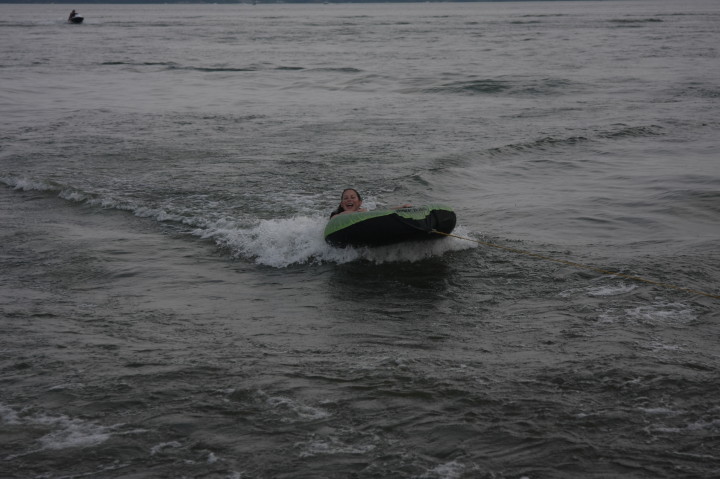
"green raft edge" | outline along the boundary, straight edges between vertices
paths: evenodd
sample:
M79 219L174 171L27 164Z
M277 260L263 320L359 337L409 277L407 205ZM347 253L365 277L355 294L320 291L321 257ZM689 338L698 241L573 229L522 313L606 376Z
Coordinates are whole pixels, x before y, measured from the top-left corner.
M362 212L337 215L329 220L324 231L324 237L326 238L330 235L355 224L374 218L396 214L404 218L420 220L424 219L430 212L435 210L454 211L451 207L443 204L430 204L422 206L396 209L384 209Z

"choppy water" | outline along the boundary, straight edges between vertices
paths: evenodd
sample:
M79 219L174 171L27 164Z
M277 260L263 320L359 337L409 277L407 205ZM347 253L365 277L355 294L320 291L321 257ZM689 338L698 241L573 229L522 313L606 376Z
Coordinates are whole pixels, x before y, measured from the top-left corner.
M368 206L438 202L455 206L462 236L719 295L720 274L720 170L718 166L720 2L558 2L449 4L267 5L83 5L84 25L66 25L67 5L0 5L0 328L0 477L458 478L717 477L720 473L719 301L714 298L597 273L456 239L371 250L336 250L323 244L321 232L344 187L358 188Z

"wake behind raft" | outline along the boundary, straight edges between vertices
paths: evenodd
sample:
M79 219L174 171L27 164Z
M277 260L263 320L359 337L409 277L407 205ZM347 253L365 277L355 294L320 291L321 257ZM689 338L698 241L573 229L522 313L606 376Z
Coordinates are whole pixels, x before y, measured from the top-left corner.
M338 247L357 246L379 246L393 244L408 241L419 241L443 238L440 234L433 233L433 230L450 234L456 225L456 216L452 208L437 203L425 206L395 209L375 210L366 212L339 214L330 219L324 231L325 241L332 246Z

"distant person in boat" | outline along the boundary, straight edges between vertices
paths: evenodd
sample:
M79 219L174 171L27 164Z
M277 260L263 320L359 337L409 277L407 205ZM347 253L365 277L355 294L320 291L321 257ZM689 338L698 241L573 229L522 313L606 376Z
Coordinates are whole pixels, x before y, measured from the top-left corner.
M77 15L76 11L73 9L70 14L68 18L68 21L73 21L71 20L77 16Z
M331 218L340 214L361 212L365 212L368 210L362 207L362 198L357 190L350 188L342 191L341 200L337 209L331 213ZM408 208L413 206L410 204L404 204L390 209Z

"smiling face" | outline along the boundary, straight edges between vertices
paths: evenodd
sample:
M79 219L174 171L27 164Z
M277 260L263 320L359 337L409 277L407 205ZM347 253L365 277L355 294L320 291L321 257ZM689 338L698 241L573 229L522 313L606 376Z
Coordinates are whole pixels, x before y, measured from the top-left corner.
M356 190L352 189L347 189L343 191L340 204L344 210L349 212L356 211L361 208L362 200L359 194Z

